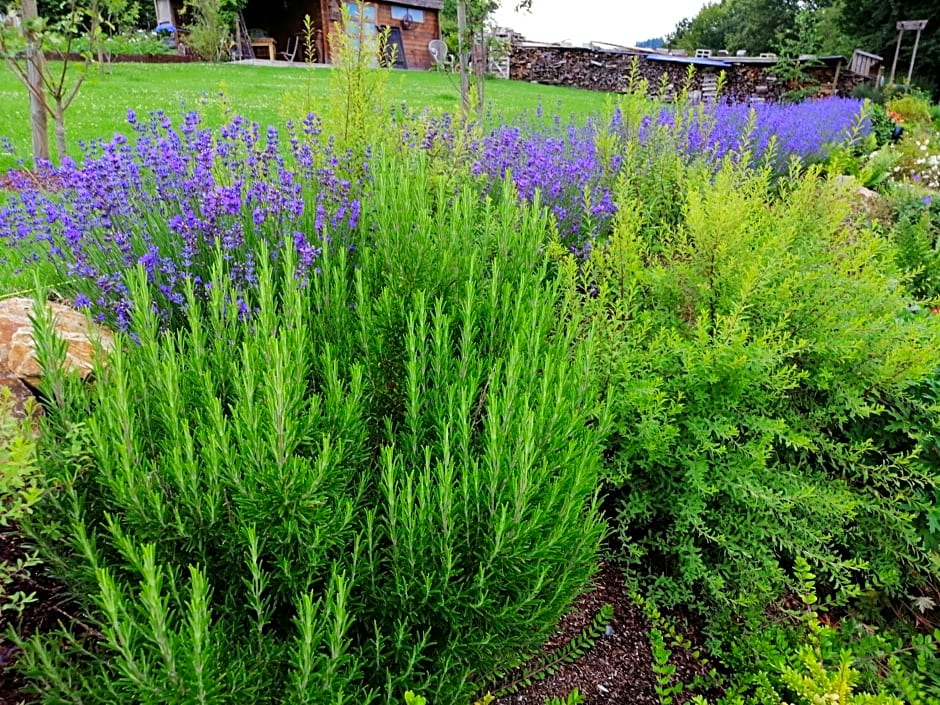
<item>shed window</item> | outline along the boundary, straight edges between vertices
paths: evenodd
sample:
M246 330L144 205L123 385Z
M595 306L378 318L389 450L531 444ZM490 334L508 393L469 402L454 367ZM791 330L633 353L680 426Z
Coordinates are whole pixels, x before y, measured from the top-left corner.
M391 16L393 20L404 20L407 18L416 23L424 23L424 10L395 5L391 5Z

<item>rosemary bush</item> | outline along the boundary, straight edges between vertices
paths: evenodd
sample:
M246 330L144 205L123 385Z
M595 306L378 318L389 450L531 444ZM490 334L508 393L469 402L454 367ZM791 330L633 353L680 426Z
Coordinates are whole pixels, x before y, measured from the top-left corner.
M250 317L228 304L235 291L225 278L222 252L205 302L188 285L184 328L162 334L142 268L129 281L133 340L123 336L92 388L77 386L55 369L62 348L41 345L52 404L39 460L50 487L28 529L88 616L94 644L63 631L23 643L25 671L50 703L357 703L399 700L410 686L437 702L457 702L481 688L487 674L534 652L593 574L603 530L596 503L605 419L597 414L589 346L555 322L559 294L539 253L549 228L540 213L504 197L498 207L440 188L427 192L425 164L377 166L376 188L362 214L362 233L372 233L352 254L344 247L325 247L318 276L297 277L291 247L277 264L260 255Z

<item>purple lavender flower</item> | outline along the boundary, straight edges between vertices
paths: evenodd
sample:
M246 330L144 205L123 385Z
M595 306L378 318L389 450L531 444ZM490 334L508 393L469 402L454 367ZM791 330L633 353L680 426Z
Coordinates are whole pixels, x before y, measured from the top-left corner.
M218 131L205 129L197 112L188 113L177 128L165 113L155 111L146 121L127 111L133 139L119 135L110 141L96 140L86 145L80 165L67 160L58 170L46 165L43 180L58 185L52 193L25 179L14 183L15 191L0 207L0 242L31 257L40 251L75 284L75 303L124 329L130 324L130 304L123 276L134 267L143 267L164 326L174 327L185 304L185 284L209 281L217 250L222 252L229 278L246 303L256 282L257 250L263 242L276 257L285 244L285 233L300 232L303 238L294 241L301 270L313 270L323 247L326 223L333 239L346 245L358 221L363 180L352 181L347 174L358 173L349 157L317 142L319 120L308 115L303 138L291 134L287 153L276 128L266 130L237 116Z

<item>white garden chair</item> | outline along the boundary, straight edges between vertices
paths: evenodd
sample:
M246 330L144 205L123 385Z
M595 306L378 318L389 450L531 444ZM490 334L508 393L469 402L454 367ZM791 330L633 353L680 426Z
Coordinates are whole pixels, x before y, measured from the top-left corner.
M446 42L440 39L434 39L429 42L428 46L435 68L452 68L455 62L454 56L450 54Z

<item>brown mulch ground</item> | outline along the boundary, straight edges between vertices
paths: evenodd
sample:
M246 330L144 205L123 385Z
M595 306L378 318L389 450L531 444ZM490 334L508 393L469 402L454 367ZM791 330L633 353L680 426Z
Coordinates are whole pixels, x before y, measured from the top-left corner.
M62 184L60 179L52 175L39 173L27 170L12 170L6 173L0 172L0 192L9 191L15 191L21 188L23 176L27 177L29 182L45 191L56 191L60 189Z
M613 605L612 633L599 638L592 648L574 663L565 665L552 675L519 692L496 699L492 705L542 705L549 697L556 696L563 699L574 689L578 689L587 705L614 704L659 705L654 689L655 677L651 669L652 656L648 638L649 624L640 610L626 594L625 583L618 567L612 563L605 563L594 584L594 590L578 600L573 611L562 619L555 634L546 646L548 652L562 647L585 628L605 603ZM687 652L673 648L671 663L677 667L677 678L684 683L690 683L696 675L706 676L707 668ZM686 693L676 697L677 704L685 701Z
M26 606L21 617L11 610L0 611L0 705L17 705L32 701L36 698L24 696L21 689L24 685L21 678L11 667L17 661L17 648L8 637L9 627L15 627L22 638L28 638L35 633L55 628L60 620L69 620L70 616L61 607L61 586L43 575L39 567L29 570L30 576L17 576L6 591L11 594L21 591L27 594L35 594L35 600ZM0 532L0 561L14 563L25 556L22 539L9 528L2 528Z

